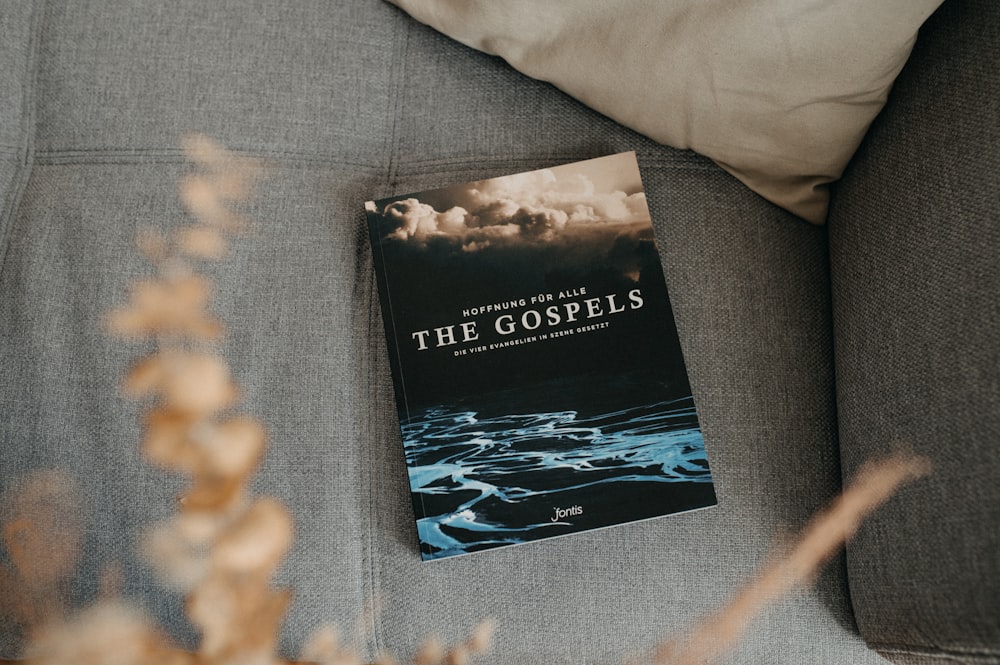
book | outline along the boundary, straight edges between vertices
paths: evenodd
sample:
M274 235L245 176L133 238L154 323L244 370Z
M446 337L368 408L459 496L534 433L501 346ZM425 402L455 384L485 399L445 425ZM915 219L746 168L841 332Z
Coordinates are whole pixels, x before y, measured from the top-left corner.
M366 211L421 557L432 560L715 506L716 496L635 154L628 152L575 163L367 202Z

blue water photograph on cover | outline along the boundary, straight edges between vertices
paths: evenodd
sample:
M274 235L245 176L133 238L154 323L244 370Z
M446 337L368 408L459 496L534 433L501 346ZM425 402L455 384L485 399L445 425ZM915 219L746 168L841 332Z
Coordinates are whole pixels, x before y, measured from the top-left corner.
M634 152L367 203L366 209L421 557L432 560L703 508L716 504L711 474Z

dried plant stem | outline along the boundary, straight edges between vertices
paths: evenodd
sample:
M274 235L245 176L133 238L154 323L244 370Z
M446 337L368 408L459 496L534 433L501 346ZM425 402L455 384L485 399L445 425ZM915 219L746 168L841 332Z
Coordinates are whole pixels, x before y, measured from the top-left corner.
M149 228L139 235L138 246L155 267L157 276L134 283L129 304L111 313L109 325L120 336L155 340L156 351L135 365L124 381L125 392L134 397L155 399L146 416L143 451L149 461L165 469L187 475L191 482L173 519L155 528L146 544L147 554L167 581L187 594L187 615L202 634L197 660L203 665L265 665L278 661L273 652L291 593L271 588L270 580L292 542L292 516L286 507L271 497L250 497L247 486L262 457L266 437L263 425L252 417L227 415L227 410L239 400L239 390L230 377L230 367L211 346L223 336L223 325L208 311L214 284L197 270L201 261L219 259L228 252L227 235L246 226L244 220L231 206L249 199L261 167L254 161L235 155L204 136L190 136L184 145L187 155L199 169L182 180L179 194L194 222L167 234Z
M0 620L11 616L23 627L29 642L26 654L31 665L292 665L275 654L282 621L291 598L290 591L272 588L271 580L293 541L292 513L276 498L251 496L248 485L261 460L266 442L265 428L256 418L228 413L240 397L229 366L215 348L225 329L208 308L215 285L198 271L202 261L222 259L228 251L228 235L247 226L233 206L249 199L262 165L232 153L206 137L195 135L185 141L185 151L198 170L182 179L179 194L194 222L168 233L150 228L140 231L136 245L154 267L155 275L133 283L128 303L108 314L108 330L119 337L152 341L155 350L132 367L122 384L126 395L153 402L146 412L142 450L148 462L190 478L175 515L152 530L144 543L147 556L170 585L186 593L186 614L202 635L196 654L177 649L141 614L115 598L121 572L110 568L102 584L102 600L71 616L64 616L62 589L78 559L82 529L69 477L53 472L36 474L4 498L0 513L12 515L0 525L0 542L8 551L11 567L0 561L0 600L18 591L27 598L10 609L0 603ZM489 647L494 625L488 621L479 625L468 639L446 651L436 641L413 660L414 665L462 665ZM341 645L335 630L319 631L302 654L313 665L361 665L358 649ZM396 663L386 654L380 665Z
M792 589L810 582L818 571L858 529L864 518L885 501L904 483L927 474L931 467L926 459L896 455L863 466L850 486L826 509L818 514L806 525L788 554L772 562L749 584L740 591L724 608L695 627L686 641L670 640L659 646L653 660L662 665L702 665L732 648L755 616Z
M0 563L0 621L10 621L21 630L24 637L32 639L46 623L63 617L67 611L68 585L79 558L84 532L83 525L84 519L77 487L68 474L54 470L39 470L13 482L0 500L0 512L5 516L0 528L0 544L6 551L9 564Z

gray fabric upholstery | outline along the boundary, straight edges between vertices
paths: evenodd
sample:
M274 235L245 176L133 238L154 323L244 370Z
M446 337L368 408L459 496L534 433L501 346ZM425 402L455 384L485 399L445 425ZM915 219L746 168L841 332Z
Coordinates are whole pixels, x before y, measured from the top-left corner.
M823 234L777 212L704 160L645 147L644 178L689 363L720 498L718 509L424 565L413 556L405 480L399 455L393 447L378 446L375 467L384 471L375 493L375 519L392 528L375 530L375 585L399 603L387 602L383 639L410 652L428 627L451 635L475 613L501 616L501 633L512 638L497 648L514 662L614 662L627 652L652 645L656 637L725 600L736 582L764 559L771 539L784 527L799 523L837 488L838 466L830 451L833 430ZM878 662L851 640L840 606L843 581L838 570L824 579L820 592L794 598L757 625L751 642L734 662ZM375 395L377 439L394 441L396 422L388 391ZM419 190L442 180L423 173L403 178L401 191ZM372 352L378 360L377 376L388 376L380 339ZM444 179L495 172L477 169L446 172ZM620 138L607 134L597 139L612 149Z
M875 452L901 447L929 456L936 467L931 477L907 490L873 518L847 550L851 596L861 632L871 644L903 662L936 663L963 656L970 662L1000 662L1000 454L1000 243L998 170L1000 166L1000 103L995 92L1000 86L995 55L1000 47L1000 5L987 1L947 3L924 28L917 48L887 107L837 191L830 223L841 452L847 472Z
M4 28L5 38L0 41L0 61L5 65L0 70L0 90L4 91L0 98L0 182L0 260L2 260L7 227L22 187L22 178L26 176L27 141L31 133L28 127L31 120L31 101L30 92L34 69L33 16L35 7L28 3L4 3L0 8L0 25Z
M83 563L73 591L80 602L94 597L102 565L122 562L125 594L144 606L184 644L194 644L178 597L158 586L136 550L143 528L170 513L180 482L142 463L137 452L139 406L116 395L116 380L145 347L112 341L101 332L101 314L124 299L126 283L148 270L131 246L137 227L167 227L184 219L174 186L185 165L177 147L183 132L196 129L269 162L269 176L253 208L254 232L238 241L230 260L211 270L220 285L216 304L231 330L225 346L245 398L243 408L267 422L271 442L255 488L286 501L297 519L297 540L277 582L295 589L282 647L291 656L319 625L332 622L349 632L378 595L383 609L359 625L360 646L369 660L385 649L407 658L426 634L458 639L482 617L498 619L497 644L485 663L617 663L718 605L765 559L774 538L798 526L840 488L827 232L800 222L754 195L703 157L658 146L483 54L461 47L382 2L196 1L115 3L78 0L5 6L3 56L18 66L0 69L22 101L0 99L0 156L8 157L2 192L0 291L0 491L33 468L63 467L79 480L90 520ZM720 505L710 510L427 564L419 562L363 213L364 200L627 150L637 150L716 482ZM731 663L880 663L853 625L843 561L837 560L813 588L791 596L760 618ZM9 626L0 626L0 658L19 650Z

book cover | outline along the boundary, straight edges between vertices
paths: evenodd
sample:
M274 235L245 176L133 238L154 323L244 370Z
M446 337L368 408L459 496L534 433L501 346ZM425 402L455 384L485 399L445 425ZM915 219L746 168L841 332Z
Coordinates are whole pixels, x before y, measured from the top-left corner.
M431 560L703 508L717 503L635 155L630 152L561 166L368 202L366 208L421 557Z

